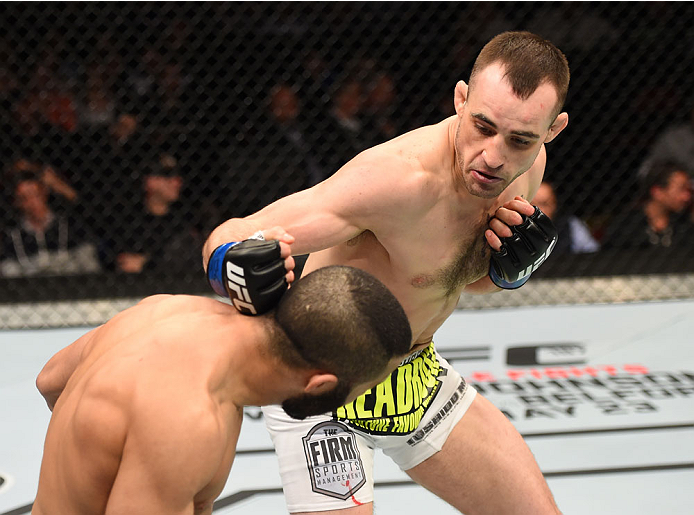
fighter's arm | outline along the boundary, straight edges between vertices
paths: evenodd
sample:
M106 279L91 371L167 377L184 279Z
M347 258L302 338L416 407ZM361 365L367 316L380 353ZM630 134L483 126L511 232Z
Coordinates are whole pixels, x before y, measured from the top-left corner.
M60 395L64 389L68 381L81 361L84 348L91 340L99 328L90 331L71 344L54 355L45 365L37 377L36 382L36 387L44 398L50 410L52 411Z
M36 378L36 387L44 398L50 410L52 411L59 397L73 373L82 360L85 348L97 334L101 326L91 330L71 344L54 355L46 364ZM165 296L163 295L157 295L144 298L137 305L153 303Z
M211 234L203 247L203 260L206 268L213 249L229 241L240 241L262 230L266 239L281 239L283 233L291 235L292 253L298 255L325 249L348 240L386 220L389 213L398 202L402 202L407 186L407 174L402 174L404 164L400 158L373 151L366 151L353 159L331 177L313 187L293 194L278 200L250 216L231 219L218 226Z
M105 515L186 515L211 514L213 501L220 492L216 489L208 491L212 482L220 472L222 463L229 450L229 442L222 431L225 426L210 410L210 402L201 400L199 408L193 412L176 402L154 402L150 405L132 409L119 468L106 506Z

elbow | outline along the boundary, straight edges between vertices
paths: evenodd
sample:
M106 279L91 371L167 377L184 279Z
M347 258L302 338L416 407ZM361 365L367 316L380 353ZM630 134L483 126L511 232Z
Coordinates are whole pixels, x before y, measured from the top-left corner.
M49 374L45 367L41 371L36 378L35 384L38 391L45 397L45 394L50 391L49 383L50 385Z
M51 412L61 392L61 388L58 388L49 367L45 367L38 375L35 382L36 388L45 400Z

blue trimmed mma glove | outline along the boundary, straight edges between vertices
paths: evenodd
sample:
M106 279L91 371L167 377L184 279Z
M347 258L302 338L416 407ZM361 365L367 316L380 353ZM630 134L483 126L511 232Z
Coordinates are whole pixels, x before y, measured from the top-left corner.
M550 254L557 241L557 231L549 217L536 206L534 213L528 217L522 214L523 220L521 224L510 227L513 236L500 239L502 243L500 251L492 250L489 275L494 284L503 289L517 289L528 281L532 272L538 268Z
M284 260L281 256L280 243L276 240L248 239L241 242L230 242L217 247L212 254L208 266L207 276L210 286L220 296L230 298L234 307L240 312L247 315L259 315L273 308L284 294L288 287Z

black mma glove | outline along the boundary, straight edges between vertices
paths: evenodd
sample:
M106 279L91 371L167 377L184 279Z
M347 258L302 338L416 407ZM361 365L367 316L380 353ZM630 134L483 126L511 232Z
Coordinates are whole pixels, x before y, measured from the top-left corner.
M515 289L520 287L530 278L530 274L540 266L550 254L557 241L557 231L550 219L536 205L534 213L528 217L522 214L523 220L521 224L509 227L513 233L511 237L501 238L502 244L500 251L492 251L489 275L494 284L503 289Z
M241 242L232 242L221 245L212 253L208 266L207 276L210 286L218 295L230 298L238 311L248 315L259 315L273 308L284 294L288 287L284 260L281 256L280 243L276 240L266 241L259 239L249 239Z

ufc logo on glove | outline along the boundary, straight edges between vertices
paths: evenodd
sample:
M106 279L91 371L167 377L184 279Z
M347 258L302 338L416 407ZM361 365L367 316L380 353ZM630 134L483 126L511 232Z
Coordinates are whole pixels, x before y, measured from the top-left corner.
M539 268L540 265L548 258L552 251L558 239L557 237L554 237L550 244L549 248L530 266L520 273L516 280L517 281L523 279Z
M212 288L218 295L230 298L235 308L240 312L247 315L259 315L273 308L279 301L288 287L284 260L281 256L280 243L275 240L267 241L255 239L250 239L240 242L232 242L221 245L212 254L208 267L208 280Z
M249 311L251 315L256 315L257 312L251 301L244 276L244 269L230 262L226 262L227 292L233 292L237 297L231 297L234 307L241 312L244 312L244 309Z
M520 287L530 278L530 274L542 264L550 254L557 241L557 231L550 219L537 206L531 216L522 216L524 221L519 225L510 227L513 236L501 238L502 244L500 251L492 251L489 276L498 287L505 289L515 289Z

